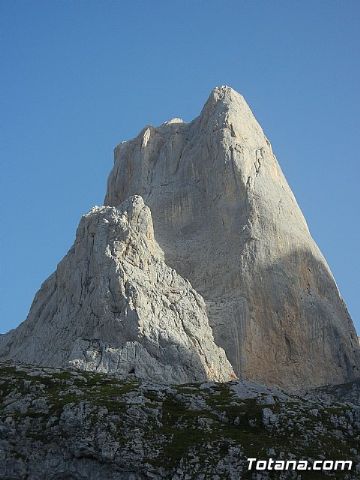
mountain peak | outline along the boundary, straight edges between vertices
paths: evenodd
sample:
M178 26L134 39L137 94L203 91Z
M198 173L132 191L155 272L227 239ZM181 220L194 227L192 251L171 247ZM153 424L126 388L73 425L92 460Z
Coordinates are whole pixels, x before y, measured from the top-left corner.
M213 89L199 117L188 124L175 120L159 127L145 127L136 138L120 145L115 151L114 167L109 177L105 206L95 209L81 220L74 246L36 296L27 320L14 331L0 338L0 358L59 366L70 363L80 368L127 374L132 372L142 378L177 383L206 379L225 380L232 377L231 365L239 378L288 387L311 386L349 381L359 375L360 351L354 327L325 260L311 236L301 211L261 128L243 97L229 86L220 86Z
M117 152L114 167L109 179L105 203L115 205L134 193L142 195L151 209L156 239L164 252L167 263L183 277L187 278L205 300L216 343L223 347L236 373L242 378L287 386L296 384L311 385L346 381L359 374L360 352L353 325L325 260L311 236L301 211L274 155L270 143L242 95L226 85L214 87L199 116L183 128L179 125L152 133L150 140L139 137L128 143L126 149Z
M36 297L26 321L15 330L4 336L0 351L0 360L9 358L37 365L70 366L84 370L106 372L126 376L131 373L139 378L148 379L162 383L185 383L208 380L227 381L235 377L223 350L216 345L209 325L204 300L192 289L191 284L166 265L163 259L163 253L153 236L151 213L140 195L130 196L118 207L107 206L95 207L81 219L77 232L75 244L60 263L56 271L42 286Z
M217 112L229 109L237 104L244 102L242 95L241 95L231 87L225 85L215 87L211 92L203 108L202 115L217 108L216 109Z
M237 96L242 96L236 90L231 87L227 85L223 85L221 86L217 86L213 88L210 94L210 98L212 95L217 101L222 100L231 99L230 100Z
M250 139L250 141L254 140L254 148L259 148L264 141L264 133L243 96L231 87L225 85L215 87L211 92L199 116L195 121L200 124L200 131L206 132L228 131L232 137L236 137L240 140L246 138Z

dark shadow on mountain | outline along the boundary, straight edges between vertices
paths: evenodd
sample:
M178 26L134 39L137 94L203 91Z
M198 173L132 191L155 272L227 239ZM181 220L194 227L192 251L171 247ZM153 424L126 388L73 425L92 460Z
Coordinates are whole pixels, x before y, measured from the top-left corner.
M264 268L254 269L248 277L242 276L243 287L241 294L248 304L246 318L237 317L237 323L242 326L239 340L241 365L237 366L240 377L285 385L289 383L294 386L327 384L344 382L359 377L360 351L358 340L353 324L345 304L340 295L329 269L321 258L316 258L312 252L304 249L299 249Z

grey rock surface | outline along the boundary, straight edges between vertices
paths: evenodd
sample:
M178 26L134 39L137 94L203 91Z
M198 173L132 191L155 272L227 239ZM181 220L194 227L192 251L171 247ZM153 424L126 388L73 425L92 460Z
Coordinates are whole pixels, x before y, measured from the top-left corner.
M182 383L205 380L227 381L235 376L223 350L215 345L202 297L192 288L190 284L164 263L162 251L155 240L150 210L139 196L133 196L117 207L96 207L83 217L78 228L75 243L55 271L44 283L35 298L27 319L16 329L0 338L0 356L2 360L11 359L20 362L57 367L71 365L76 368L90 371L113 372L123 376L131 375L166 383Z
M177 118L158 127L148 126L134 139L116 146L114 166L109 177L105 205L117 205L130 195L141 194L152 211L156 238L164 252L166 263L191 282L194 288L204 297L216 343L223 347L239 378L291 387L340 383L359 376L360 361L358 340L350 317L326 261L310 234L305 220L273 153L271 145L242 96L228 87L217 87L211 94L199 117L187 124Z
M322 399L323 390L316 391L304 398L286 393L279 389L245 381L234 381L222 384L212 382L167 386L136 380L120 380L110 375L26 366L0 364L0 479L9 480L148 480L197 480L282 479L313 480L317 478L358 479L360 474L360 398L358 389L351 402L342 402L341 386L326 391L335 397L331 402ZM266 460L306 460L310 469L314 460L346 459L352 462L352 470L338 471L248 471L248 457Z

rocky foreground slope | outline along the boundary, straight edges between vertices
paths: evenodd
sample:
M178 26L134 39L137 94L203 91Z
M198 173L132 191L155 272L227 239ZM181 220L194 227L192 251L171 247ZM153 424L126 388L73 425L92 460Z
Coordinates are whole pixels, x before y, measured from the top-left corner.
M134 377L123 380L104 374L1 364L0 369L0 479L33 480L120 480L171 479L175 480L306 479L341 478L351 480L360 479L360 383L355 383L316 390L302 397L287 394L282 390L244 381L234 381L224 384L210 382L172 386L167 386L139 381ZM310 461L324 459L353 461L352 470L344 472L318 471L285 472L273 471L262 472L248 471L248 457L262 459L305 459Z

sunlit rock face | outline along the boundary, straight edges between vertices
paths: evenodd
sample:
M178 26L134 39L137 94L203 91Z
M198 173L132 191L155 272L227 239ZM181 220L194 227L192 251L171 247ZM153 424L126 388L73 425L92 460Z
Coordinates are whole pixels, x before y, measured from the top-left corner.
M167 122L156 128L148 126L133 140L120 144L115 150L115 163L109 178L105 204L116 206L133 194L141 195L152 212L156 239L165 254L165 262L186 278L205 300L215 340L225 351L237 375L241 378L285 386L314 385L343 382L359 375L359 345L352 322L327 264L310 234L305 220L274 155L270 143L242 96L227 86L213 89L199 117L189 124L179 120Z
M242 379L293 388L345 382L359 376L360 361L359 344L352 322L327 264L310 234L304 218L274 156L269 142L242 96L227 86L213 89L199 117L189 124L176 117L156 128L147 125L134 140L121 143L115 150L115 164L109 177L105 206L96 207L81 219L74 245L36 295L26 321L16 329L0 337L0 359L54 367L69 367L132 376L161 383L182 383L212 380L224 382L236 376Z
M191 287L190 283L165 264L162 251L154 237L150 210L139 196L132 196L117 207L95 207L80 220L74 245L58 266L56 272L45 281L35 298L27 320L15 330L0 338L0 359L50 366L72 366L83 370L115 373L125 377L129 375L162 383L185 383L197 381L212 380L223 382L236 377L222 349L215 345L202 297Z

